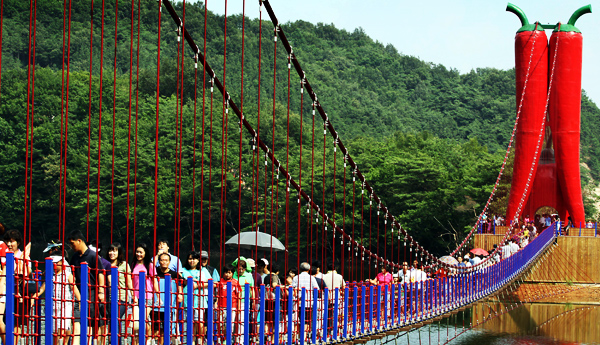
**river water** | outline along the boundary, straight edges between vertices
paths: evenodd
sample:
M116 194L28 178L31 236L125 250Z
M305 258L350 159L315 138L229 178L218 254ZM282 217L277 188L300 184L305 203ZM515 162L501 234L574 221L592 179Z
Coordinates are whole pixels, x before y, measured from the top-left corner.
M425 326L417 330L371 342L369 345L431 344L443 344L450 340L449 344L472 345L480 345L491 344L495 345L514 344L600 344L600 305L582 304L549 304L541 303L518 305L503 305L496 303L478 303L473 308L449 317L437 323Z

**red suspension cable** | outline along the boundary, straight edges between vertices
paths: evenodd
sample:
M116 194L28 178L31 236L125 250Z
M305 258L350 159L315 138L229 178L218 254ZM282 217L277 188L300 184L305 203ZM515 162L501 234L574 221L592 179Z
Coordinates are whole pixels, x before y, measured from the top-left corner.
M160 92L160 67L161 37L161 30L162 1L159 1L158 6L158 30L157 53L157 76L156 107L155 140L155 163L154 196L153 232L154 236L153 243L153 250L155 254L157 242L156 234L157 232L157 225L158 183L158 156L159 134L159 114Z
M91 0L90 9L90 40L89 75L89 86L88 109L88 149L87 172L87 187L86 194L87 198L86 205L86 240L89 240L89 225L90 203L90 184L91 162L91 131L92 109L92 83L93 49L93 20L94 0ZM138 37L139 40L139 34Z
M24 211L23 232L26 233L28 221L27 217L28 213L28 195L29 187L28 189L29 177L29 142L30 120L30 101L31 79L31 49L32 31L33 9L33 0L30 0L29 28L28 45L28 59L27 82L27 92L26 115L26 142L25 161L24 206ZM33 128L30 129L33 131Z

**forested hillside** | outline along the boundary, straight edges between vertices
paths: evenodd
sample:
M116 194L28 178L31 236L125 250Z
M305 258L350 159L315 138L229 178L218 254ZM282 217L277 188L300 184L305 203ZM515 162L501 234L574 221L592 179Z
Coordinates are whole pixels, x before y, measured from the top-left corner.
M442 253L471 225L493 187L515 119L514 70L479 69L463 75L445 66L429 63L372 40L360 28L351 33L328 25L300 21L282 25L299 61L332 122L363 171L395 215L433 250ZM156 110L158 31L158 2L144 1L132 11L130 2L106 0L103 19L101 2L77 1L72 2L70 48L68 160L66 228L116 233L116 237L125 242L126 230L133 226L133 215L127 212L127 166L133 168L134 154L128 140L130 124L139 151L135 235L142 239L153 231L154 201L154 131ZM23 209L27 99L35 110L34 126L32 231L44 241L57 237L61 133L64 109L63 76L63 2L38 0L35 45L35 99L28 98L29 2L4 0L0 110L0 221L12 227L23 227ZM207 217L200 208L210 206L214 216L224 209L224 234L235 234L239 216L242 230L269 221L252 217L251 205L242 204L243 215L238 215L238 182L231 174L225 174L228 198L222 201L219 193L207 194L221 189L221 172L200 171L200 166L221 166L221 151L197 157L195 171L191 152L223 139L222 123L230 122L228 133L239 136L235 119L221 120L222 109L215 106L214 119L199 129L194 143L194 63L189 48L184 57L185 78L181 100L177 94L178 73L176 28L170 16L163 12L161 36L160 113L176 114L178 101L183 104L183 145L181 207L182 237L210 227L221 232L220 216ZM246 19L244 42L242 47L242 17L238 15L227 17L227 57L224 65L224 17L207 12L206 57L220 77L226 66L228 91L247 114L270 111L275 96L275 113L285 120L288 93L273 89L273 70L277 85L288 85L287 62L283 47L277 49L277 65L274 69L273 28L271 22ZM160 116L159 208L156 225L169 236L173 236L176 151L175 116ZM584 95L582 102L582 156L594 179L600 177L600 109ZM204 8L201 2L186 5L184 17L181 2L175 6L198 45L204 44ZM299 78L292 79L290 152L299 153ZM92 163L98 160L99 144L104 165L100 172L100 223L96 224L96 208L91 206L89 221L87 215L88 204L96 205L97 166L89 165L93 184L88 188L88 134ZM286 120L276 123L275 145L279 150L286 146ZM102 140L98 140L100 67L103 71ZM139 81L134 73L130 92L130 45L133 16L133 67L139 66ZM245 154L241 176L252 176L253 155ZM115 191L111 190L112 136L115 140ZM278 219L275 226L286 227L298 216L292 214L289 219ZM233 146L226 161L235 162L239 151ZM199 87L197 104L210 102ZM139 64L137 60L138 14L140 19ZM251 191L242 188L243 200L252 200ZM271 142L273 134L266 129L263 140ZM270 128L269 119L261 119L261 128ZM242 48L244 91L241 100ZM249 121L257 126L257 118L249 114ZM310 103L303 105L305 114L310 113ZM118 19L115 45L115 12ZM313 170L324 170L321 161ZM496 197L502 200L506 187ZM196 211L192 213L192 192ZM88 133L88 120L94 130ZM327 179L327 191L333 188ZM322 183L318 176L312 183Z

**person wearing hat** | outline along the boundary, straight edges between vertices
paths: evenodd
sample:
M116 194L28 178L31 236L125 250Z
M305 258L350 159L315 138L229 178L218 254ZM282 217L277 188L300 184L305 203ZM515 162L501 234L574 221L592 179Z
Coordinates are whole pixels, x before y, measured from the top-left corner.
M71 273L66 261L61 255L51 255L54 266L53 285L53 294L52 303L54 324L55 330L56 340L68 343L68 338L72 333L72 329L73 309L75 301L81 301L80 291L75 284L74 277ZM32 296L35 300L44 294L46 286L44 282L38 291ZM48 252L50 247L55 248L61 248L62 244L49 244L48 249L43 252Z
M207 270L210 274L212 278L214 283L215 283L220 281L220 277L219 273L217 269L209 265L208 266L209 259L209 255L207 251L202 251L201 254L201 266Z
M58 261L57 260L61 259L64 264L64 269L66 274L68 275L72 274L72 271L68 261L61 255L62 249L62 243L52 241L52 243L48 243L47 247L43 250L44 253L48 253L48 257L52 259L54 263Z
M58 255L62 249L62 243L59 242L59 243L52 241L52 243L48 243L47 247L43 250L44 253L48 253L50 255L48 256Z

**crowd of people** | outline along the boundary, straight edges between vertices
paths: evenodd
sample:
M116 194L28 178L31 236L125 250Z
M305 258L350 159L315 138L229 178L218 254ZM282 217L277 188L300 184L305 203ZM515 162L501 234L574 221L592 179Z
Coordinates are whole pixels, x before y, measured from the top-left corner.
M89 269L87 290L88 336L99 344L109 343L111 314L111 299L118 299L116 314L123 334L132 338L132 343L137 344L140 327L144 328L146 336L156 344L163 344L165 331L177 344L185 332L193 332L194 344L206 344L208 308L212 304L214 312L215 333L223 337L229 320L233 320L232 327L238 343L242 343L244 319L249 316L252 326L251 334L256 335L256 320L265 320L265 333L272 342L276 309L280 310L282 320L289 310L286 302L275 308L275 288L279 287L281 301L293 299L294 337L300 332L299 311L300 291L305 288L306 324L310 325L313 317L312 309L316 298L318 309L316 313L319 327L323 326L326 299L328 303L328 319L332 318L334 305L338 306L337 314L341 317L346 282L333 261L324 266L318 261L300 263L298 271L291 269L283 274L277 264L266 259L239 258L222 266L220 271L209 264L209 252L191 250L182 260L170 251L170 242L165 239L158 240L155 251L143 243L136 243L131 260L126 262L126 249L118 243L111 243L104 252L100 243L88 243L82 232L74 231L65 236L64 240L73 253L67 261L62 243L50 243L45 251L54 264L52 282L52 318L55 342L78 344L81 331L82 264L86 263ZM36 302L44 301L46 285L32 278L31 243L22 248L22 235L16 230L6 231L0 226L4 241L0 241L0 255L3 271L0 275L0 312L3 316L0 328L3 344L6 326L6 252L13 252L15 260L14 334L17 342L19 337L31 334L27 329L33 320L30 315ZM547 224L548 217L542 215L531 220L526 217L509 240L502 244L500 250L496 244L488 252L493 254L489 261L485 255L473 253L457 257L458 266L483 268L507 258L526 245L539 234L538 224ZM391 267L380 265L376 276L357 283L363 285L414 284L418 286L430 279L455 275L458 271L440 268L435 271L416 260L402 263L402 268L394 272ZM265 305L262 311L258 303L261 285L265 286ZM187 315L191 315L193 328L188 330L186 326ZM111 269L117 269L117 279L112 281ZM211 283L214 289L212 302L208 296ZM140 279L142 271L145 275L142 291ZM113 286L117 287L118 294L110 294ZM143 310L140 304L141 296L145 301ZM190 289L193 299L187 298ZM146 322L140 324L142 314ZM227 310L232 318L227 320Z
M558 214L551 214L547 213L535 214L534 218L527 215L523 218L518 220L514 225L512 220L507 221L503 215L495 214L491 215L484 213L481 218L479 226L479 231L482 233L492 233L496 227L510 226L517 229L523 229L523 227L533 227L542 230L549 226L553 223L560 220ZM585 223L579 224L574 224L569 217L563 225L563 231L565 235L568 234L568 229L573 227L578 228L595 228L596 222L589 218Z

